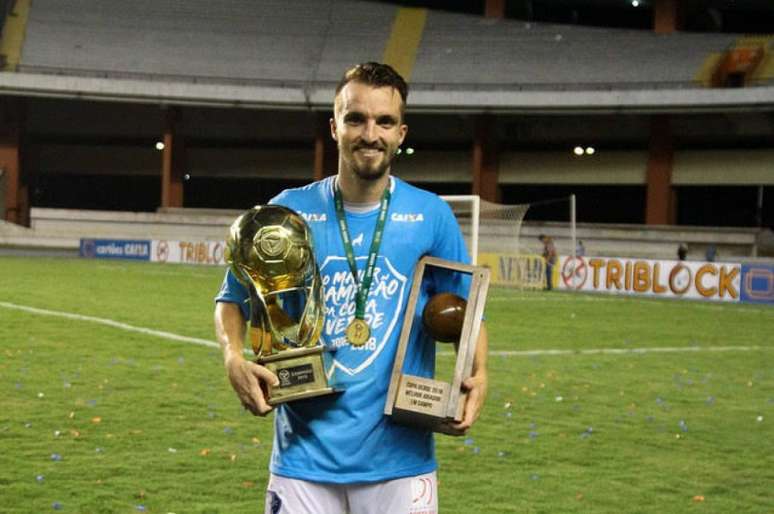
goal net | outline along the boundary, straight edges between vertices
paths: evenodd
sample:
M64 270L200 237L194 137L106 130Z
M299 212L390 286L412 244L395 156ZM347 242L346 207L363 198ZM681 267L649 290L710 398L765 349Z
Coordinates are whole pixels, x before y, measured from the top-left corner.
M524 288L542 288L545 281L545 269L541 255L524 254L519 247L522 223L531 204L504 205L481 200L477 195L449 195L442 197L452 208L468 245L473 263L490 267L493 272L493 283Z

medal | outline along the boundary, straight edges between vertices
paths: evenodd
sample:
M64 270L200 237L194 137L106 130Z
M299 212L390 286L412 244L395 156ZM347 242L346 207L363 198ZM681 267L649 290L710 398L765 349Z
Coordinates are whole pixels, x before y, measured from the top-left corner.
M347 225L341 193L337 185L334 191L334 198L339 230L352 277L357 287L355 297L355 317L346 330L345 335L348 342L353 346L362 346L368 341L371 335L371 330L365 319L365 307L373 276L379 249L387 218L390 196L389 184L385 189L380 202L380 208L362 281L358 281L358 275L356 261Z
M370 328L367 323L362 319L355 318L346 329L346 337L352 346L362 346L367 342L370 336Z

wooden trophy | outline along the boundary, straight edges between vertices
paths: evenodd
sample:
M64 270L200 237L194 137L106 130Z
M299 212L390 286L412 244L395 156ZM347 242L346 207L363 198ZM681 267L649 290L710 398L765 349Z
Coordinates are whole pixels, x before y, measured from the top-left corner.
M436 432L449 433L449 423L462 421L464 406L467 394L462 391L462 382L471 376L473 363L490 279L490 271L484 267L468 265L432 257L423 257L417 265L409 297L405 319L402 328L385 405L384 413L398 423L426 427ZM404 362L411 335L423 278L428 267L432 267L471 275L471 283L466 301L448 293L439 293L429 300L423 312L423 330L436 341L455 342L456 362L451 383L429 378L408 375L403 372Z

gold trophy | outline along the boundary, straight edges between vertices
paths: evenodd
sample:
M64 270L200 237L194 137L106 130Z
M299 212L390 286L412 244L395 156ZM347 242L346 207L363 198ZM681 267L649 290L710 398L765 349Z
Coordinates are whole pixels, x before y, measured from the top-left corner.
M336 391L329 386L325 372L328 353L319 341L324 321L324 303L322 283L312 248L312 234L304 219L291 209L275 205L254 206L235 220L231 227L226 246L225 258L236 278L248 289L250 306L249 334L256 361L276 374L280 385L267 389L267 400L270 405L328 394Z
M417 265L408 301L406 315L400 336L384 410L397 423L426 427L436 432L449 433L449 423L462 421L466 396L462 389L462 384L471 374L490 277L490 271L484 267L473 266L431 257L423 257ZM449 292L438 293L428 300L421 314L421 330L429 337L420 339L455 343L456 361L451 383L431 378L415 376L404 373L403 366L415 319L419 319L417 309L423 278L428 267L471 275L471 283L466 300Z

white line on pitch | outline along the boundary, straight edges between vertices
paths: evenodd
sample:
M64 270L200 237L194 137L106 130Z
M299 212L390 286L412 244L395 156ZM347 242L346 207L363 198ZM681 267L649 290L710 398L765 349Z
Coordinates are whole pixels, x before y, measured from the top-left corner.
M611 348L570 350L566 349L547 349L512 351L490 351L489 356L517 357L570 355L625 354L700 352L754 351L768 348L757 346L731 346L715 347L687 346L685 347L662 347L621 349ZM100 324L123 330L149 335L165 339L183 342L216 348L220 347L215 341L185 336L168 332L139 327L109 319L32 307L6 302L0 302L0 307L18 310L34 314L58 317ZM445 356L454 355L454 352L442 351L438 355ZM250 351L246 349L246 354Z
M135 326L109 319L51 310L32 307L6 302L0 302L0 306L35 314L58 317L100 324L123 330L149 335L171 340L184 342L216 348L220 347L216 342L208 340L180 335L169 332L156 330Z
M617 355L626 354L667 353L704 352L756 351L755 350L769 349L758 346L732 346L714 347L688 346L686 347L663 347L619 349L615 348L585 349L572 350L564 349L550 349L534 350L512 351L488 351L489 356L505 356L503 357L574 355L586 355L609 354ZM444 351L438 355L454 355L454 352Z

